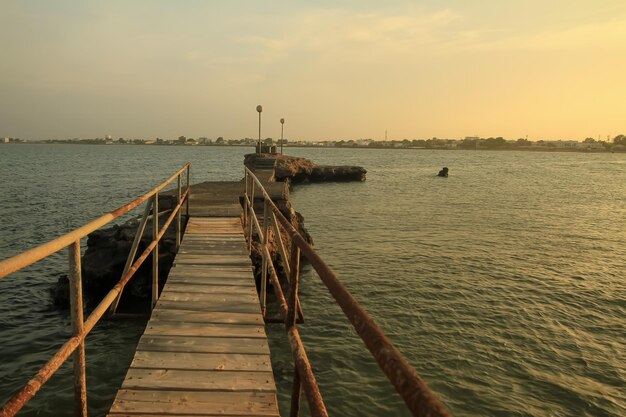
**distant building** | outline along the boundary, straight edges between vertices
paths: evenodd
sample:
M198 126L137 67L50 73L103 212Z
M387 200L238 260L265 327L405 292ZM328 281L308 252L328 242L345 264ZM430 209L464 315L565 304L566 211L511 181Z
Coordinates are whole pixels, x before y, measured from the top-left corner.
M599 150L604 149L604 144L601 142L593 142L589 143L583 142L577 142L578 146L580 149L591 150Z
M577 148L580 144L580 142L571 140L559 140L555 142L553 142L553 143L556 148L572 149Z
M10 138L5 137L0 139L0 143L8 143L10 142Z

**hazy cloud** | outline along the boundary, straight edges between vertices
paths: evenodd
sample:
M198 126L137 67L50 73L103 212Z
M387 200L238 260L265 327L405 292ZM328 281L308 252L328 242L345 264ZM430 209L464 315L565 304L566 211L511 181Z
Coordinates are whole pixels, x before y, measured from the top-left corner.
M281 1L254 2L84 1L29 1L0 2L0 38L3 42L0 63L0 135L40 138L102 135L104 131L120 136L152 137L203 136L245 137L255 133L255 104L264 104L264 118L290 120L289 134L306 139L380 137L389 128L390 137L454 137L468 134L505 135L583 136L603 130L620 131L626 87L622 72L626 62L626 6L621 0L597 2L573 0L565 5L537 0L502 2L468 2L460 0L441 2L333 2L313 4Z

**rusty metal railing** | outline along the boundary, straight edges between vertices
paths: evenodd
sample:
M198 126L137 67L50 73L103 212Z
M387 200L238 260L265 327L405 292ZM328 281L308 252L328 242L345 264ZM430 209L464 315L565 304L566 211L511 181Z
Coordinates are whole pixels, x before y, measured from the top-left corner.
M189 214L188 199L189 195L190 163L187 163L168 179L139 198L78 228L73 231L40 246L0 262L0 280L10 274L35 263L67 247L69 256L70 307L72 328L72 336L38 372L0 408L0 417L10 417L15 415L38 391L70 356L74 354L73 363L75 406L75 415L87 417L87 399L85 371L85 338L107 311L114 312L125 286L151 253L153 257L152 282L152 308L158 298L158 244L172 222L176 218L176 236L177 248L180 244L182 229L181 209L184 202L187 202L186 211L187 218ZM109 292L87 318L83 320L81 258L80 242L82 238L132 210L147 201L146 207L120 280ZM177 179L177 204L159 230L158 220L159 192L175 179ZM152 219L153 225L152 242L138 258L134 260L138 246L146 226L150 212L153 212ZM182 192L182 175L186 172L186 191Z
M302 314L298 297L299 275L299 263L301 255L309 261L356 331L382 370L404 401L413 416L446 417L450 414L397 348L339 280L335 274L279 210L256 176L246 166L245 171L244 212L244 229L251 252L254 229L258 234L262 258L260 300L262 314L266 316L266 293L268 272L280 309L281 319L285 324L291 349L293 354L295 367L290 416L295 417L299 415L301 392L305 393L311 414L315 417L328 416L321 394L299 334L297 323L298 316ZM286 299L269 251L270 229L278 249L279 256L286 271L288 290L288 299ZM255 194L258 190L259 198L263 200L263 226L259 224L254 207ZM290 256L288 258L285 243L282 238L283 233L291 242Z

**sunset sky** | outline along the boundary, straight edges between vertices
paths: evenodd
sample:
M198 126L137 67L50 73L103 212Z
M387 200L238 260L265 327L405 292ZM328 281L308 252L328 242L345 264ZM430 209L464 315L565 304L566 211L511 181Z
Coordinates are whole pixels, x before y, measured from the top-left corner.
M626 0L425 1L201 1L0 1L0 135L26 139L115 137L140 138L211 137L240 138L258 136L256 104L263 104L263 137L280 137L280 118L285 117L285 137L303 140L382 138L388 129L390 139L472 136L541 139L571 139L626 134Z

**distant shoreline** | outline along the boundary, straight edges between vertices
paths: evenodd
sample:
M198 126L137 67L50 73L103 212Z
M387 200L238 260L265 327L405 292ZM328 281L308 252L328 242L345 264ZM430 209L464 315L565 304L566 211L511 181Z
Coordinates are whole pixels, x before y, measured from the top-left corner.
M295 145L292 144L288 145L284 145L284 149L295 148L338 149L358 149L381 150L449 151L515 151L528 152L567 153L626 153L626 148L621 147L617 149L579 149L550 147L544 146L508 147L489 148L485 147L474 149L435 147L418 147L408 146L404 147L386 146L364 146L360 145L348 146L339 146L305 145L301 144ZM29 141L27 142L22 142L0 143L0 146L27 145L86 145L109 146L148 146L173 147L252 147L248 144L164 144L126 143L122 144L118 143L98 143L67 141L60 142L54 141Z

